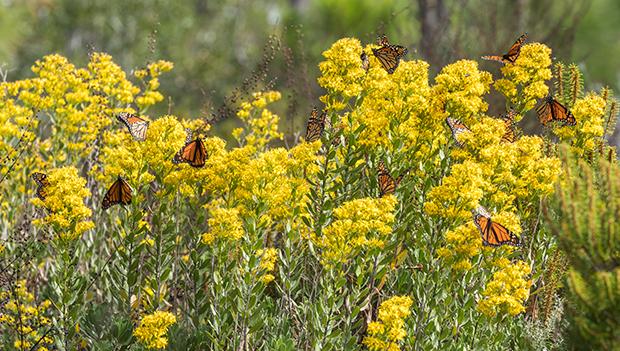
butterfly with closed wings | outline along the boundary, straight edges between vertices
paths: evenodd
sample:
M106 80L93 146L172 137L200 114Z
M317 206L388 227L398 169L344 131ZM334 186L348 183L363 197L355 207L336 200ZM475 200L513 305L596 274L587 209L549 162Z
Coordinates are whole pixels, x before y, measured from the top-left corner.
M205 166L206 160L208 156L205 146L201 138L197 137L192 141L192 133L190 129L186 129L187 136L185 146L174 156L173 160L173 164L186 163L195 168L200 168Z
M116 116L118 120L122 122L127 128L129 132L135 140L142 141L146 140L146 133L150 122L133 114L125 112L121 112Z
M515 63L520 53L521 48L524 43L527 39L528 35L524 32L510 48L506 54L500 56L498 55L482 56L482 59L487 60L491 60L501 62L505 64L508 63Z
M446 122L450 129L452 133L453 139L455 140L455 144L459 147L463 147L463 142L459 141L459 137L462 133L470 131L468 127L463 124L460 120L454 118L448 117L447 116L446 121Z
M307 124L305 137L305 141L309 142L313 142L320 139L325 128L326 123L327 111L322 111L319 116L319 110L315 107L312 110L311 115L309 119Z
M519 238L513 233L501 224L492 221L491 216L486 209L478 205L477 209L472 211L475 224L481 233L483 244L487 246L498 246L505 245L520 246L521 244Z
M514 125L514 119L517 113L512 109L507 113L501 116L501 118L505 124L505 131L502 137L501 141L507 143L513 143L516 139L516 133Z
M379 61L387 72L391 75L396 70L402 57L407 54L408 50L404 46L398 45L390 44L386 36L384 35L379 38L378 43L381 47L377 49L372 49L373 54Z
M114 205L120 204L125 205L130 204L132 200L132 190L130 186L122 177L118 176L116 181L110 187L103 198L102 205L103 210L107 209Z
M47 189L46 189L50 184L46 174L38 172L35 172L31 174L31 178L36 182L38 186L36 192L36 196L43 201L44 201L47 195Z
M409 173L409 170L405 170L402 174L395 179L389 172L386 167L383 161L379 161L377 169L379 190L380 190L380 197L391 194L395 192L396 188L400 183L405 174Z

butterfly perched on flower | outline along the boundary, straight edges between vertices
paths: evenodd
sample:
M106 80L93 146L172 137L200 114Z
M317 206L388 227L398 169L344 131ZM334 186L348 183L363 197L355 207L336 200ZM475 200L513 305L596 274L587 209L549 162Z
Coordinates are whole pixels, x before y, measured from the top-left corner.
M114 205L119 204L126 205L131 203L132 199L132 190L130 186L122 177L118 176L116 181L110 187L103 198L102 205L103 211Z
M504 121L505 125L505 132L503 136L502 137L502 142L513 143L516 139L516 132L514 126L514 119L516 115L516 112L512 109L505 114L500 117Z
M327 111L322 111L319 116L318 108L314 107L311 113L311 115L307 123L306 129L305 140L308 142L313 142L320 139L324 130L326 123Z
M576 124L576 120L572 113L563 105L553 98L552 94L548 94L544 99L542 103L536 109L540 122L545 125L550 122L561 122L565 125L572 126Z
M387 169L383 161L379 161L377 169L379 190L380 190L380 197L394 193L396 188L400 183L403 177L410 170L407 170L395 179L392 176Z
M496 55L486 56L482 56L482 59L489 60L498 61L504 63L504 64L509 63L514 63L517 59L520 53L521 47L527 39L528 36L527 33L522 34L510 48L506 54L500 56Z
M398 45L390 44L386 36L383 35L379 38L378 43L381 47L377 49L371 49L374 55L379 61L387 72L391 75L396 70L402 57L407 54L408 50L404 46Z
M47 195L47 188L50 184L46 174L38 172L35 172L31 174L31 178L36 182L38 186L35 195L40 199L44 201Z
M191 130L186 129L187 136L186 141L184 146L174 157L172 161L176 164L183 163L187 163L191 166L195 168L200 168L204 166L208 155L204 144L201 138L197 137L192 141L192 134Z
M517 236L501 224L492 221L491 216L485 208L479 205L476 210L472 211L475 224L480 231L484 245L489 246L499 246L504 245L521 246L520 241Z
M453 137L457 146L461 147L463 146L462 142L459 141L459 137L462 133L470 131L460 120L454 118L448 117L447 116L446 121L446 122L450 129Z
M121 112L116 116L118 120L122 122L127 128L129 132L135 140L142 141L146 140L146 133L150 122L133 114L125 112Z

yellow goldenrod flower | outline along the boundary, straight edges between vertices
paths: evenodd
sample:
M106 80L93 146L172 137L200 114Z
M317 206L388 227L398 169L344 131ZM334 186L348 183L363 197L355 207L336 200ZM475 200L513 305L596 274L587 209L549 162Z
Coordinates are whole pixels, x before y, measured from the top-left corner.
M391 195L379 199L367 198L359 199L346 202L334 210L334 221L323 230L322 236L313 236L312 240L322 251L323 264L330 266L335 263L344 263L363 250L383 247L388 235L392 233L392 225L394 221L394 211L397 201L395 196Z
M604 99L598 95L593 93L588 93L585 97L577 99L571 110L577 122L576 126L555 126L553 130L556 135L562 140L570 141L573 151L578 155L582 156L592 152L601 143L604 132L604 118L606 104Z
M224 203L216 202L209 205L209 209L211 216L208 221L209 227L209 232L204 234L203 235L203 242L207 244L211 243L216 239L228 239L234 241L236 241L242 238L244 234L243 223L239 213L239 209L235 208L229 208L221 207Z
M167 336L168 328L172 325L176 323L176 318L172 313L163 311L156 311L155 313L145 316L141 319L140 324L134 331L133 334L143 345L149 349L162 349L166 347L168 342Z
M92 212L84 203L84 199L90 195L90 191L86 187L86 180L78 175L78 170L74 167L64 167L50 170L47 174L47 179L50 184L44 187L47 193L44 200L36 198L31 201L36 205L45 208L49 211L44 218L35 220L35 223L41 225L50 225L61 238L70 239L76 239L84 232L94 227L94 223L87 219L91 216Z
M377 317L378 321L372 322L368 324L367 334L362 343L367 346L370 351L377 351L392 350L396 351L400 350L399 344L407 335L405 328L405 319L411 314L410 309L413 302L411 298L407 296L395 296L383 302L380 306Z
M483 299L478 302L478 310L483 313L492 317L500 313L507 313L513 316L525 311L524 302L528 299L531 282L525 278L531 273L530 265L522 261L517 261L516 263L510 264L493 274L492 280L488 282L482 294Z
M546 96L548 92L548 88L545 82L551 78L552 74L550 67L551 65L551 49L543 44L537 43L533 43L522 46L519 56L514 64L507 64L502 67L501 71L504 77L495 82L495 89L504 95L508 101L510 105L519 111L524 112L531 109L535 106L537 100Z

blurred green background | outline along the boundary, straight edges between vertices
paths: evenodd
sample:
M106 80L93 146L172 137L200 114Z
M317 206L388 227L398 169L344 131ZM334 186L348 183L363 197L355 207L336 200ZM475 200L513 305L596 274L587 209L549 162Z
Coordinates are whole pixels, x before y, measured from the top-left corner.
M430 62L434 74L443 65L462 58L477 58L482 55L503 53L522 32L529 32L530 41L541 41L551 46L555 60L578 63L585 73L586 88L594 89L607 85L618 91L620 87L620 0L524 0L502 1L462 0L272 0L8 0L0 0L0 64L10 80L29 77L31 63L47 53L61 53L78 65L86 64L90 51L107 51L127 71L142 67L149 61L165 59L175 62L175 71L162 77L162 91L172 98L149 112L153 115L170 111L183 117L205 117L226 120L237 102L251 92L269 87L283 91L284 100L279 106L283 129L289 140L302 130L305 119L321 92L316 82L321 53L340 37L355 36L366 42L374 41L378 34L385 33L394 42L407 46L410 50L409 58L422 58ZM500 64L482 61L481 66L497 75ZM231 121L216 125L216 132L231 129ZM502 105L499 101L490 111L496 114Z

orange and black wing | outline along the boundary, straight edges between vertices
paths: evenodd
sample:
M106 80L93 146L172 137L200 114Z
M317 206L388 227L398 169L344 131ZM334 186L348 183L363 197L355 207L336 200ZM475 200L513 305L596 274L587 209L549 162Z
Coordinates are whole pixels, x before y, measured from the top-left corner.
M34 172L31 176L33 180L37 183L38 187L35 194L40 199L44 201L47 195L47 188L50 184L46 174L38 172Z
M195 168L200 168L204 166L208 157L205 146L201 138L197 137L196 139L188 143L177 153L173 159L173 163L177 164L180 163L187 163L191 166Z
M463 143L459 140L459 135L460 135L465 132L469 131L469 129L462 122L457 119L452 118L447 116L446 121L446 122L450 129L453 137L457 146L462 147Z
M501 117L505 124L505 131L503 137L502 135L502 140L503 142L512 143L516 140L516 134L514 126L514 118L516 114L515 110L510 110L509 112Z
M133 114L122 112L117 115L117 119L123 123L128 129L133 138L140 141L144 141L146 138L146 133L148 128L149 122Z
M400 176L395 180L386 168L384 162L380 161L377 168L379 189L380 191L380 197L394 193L397 185L399 184L403 177L406 172Z
M390 44L386 36L383 35L378 38L378 43L381 47L377 49L372 49L374 55L379 61L387 72L391 75L396 70L402 57L407 54L408 50L403 46Z
M544 99L542 104L538 106L536 110L539 117L540 122L544 125L546 125L550 122L561 122L565 125L572 126L576 124L576 120L572 113L563 105L556 100L550 95Z
M505 245L520 246L519 238L505 227L498 223L492 222L491 218L481 214L476 214L474 217L474 222L480 231L484 245L491 246L498 246Z
M306 142L313 142L320 139L324 130L326 122L326 118L327 114L326 111L322 111L319 116L319 110L315 107L312 111L309 119L307 124L305 138Z
M527 33L524 33L519 37L506 54L500 56L496 55L486 56L482 56L482 59L498 61L504 63L514 63L517 59L520 53L521 48L524 43L527 39Z
M119 204L126 205L131 203L132 197L132 191L130 186L124 179L119 176L106 193L102 202L103 211L114 205Z

